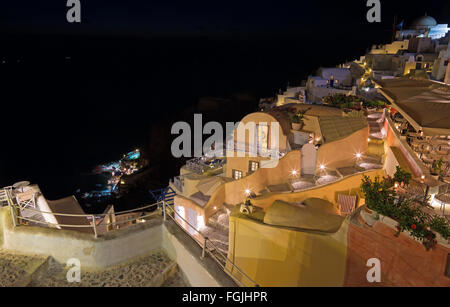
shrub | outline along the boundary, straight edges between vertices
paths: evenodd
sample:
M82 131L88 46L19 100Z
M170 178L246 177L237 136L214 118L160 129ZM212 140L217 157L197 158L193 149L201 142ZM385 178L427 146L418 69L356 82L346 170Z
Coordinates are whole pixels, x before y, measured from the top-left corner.
M396 166L396 171L393 178L394 182L398 182L399 183L403 182L406 185L408 185L412 177L411 173L408 172L404 170L399 166Z
M412 236L421 241L427 250L434 247L437 243L434 231L442 235L444 239L450 238L450 223L444 218L426 213L420 208L427 205L427 201L423 201L423 197L412 197L398 196L392 188L392 181L387 178L380 178L378 175L373 181L369 176L364 176L362 180L361 190L365 194L365 198L367 207L385 216L392 218L398 222L396 237L403 231L409 231ZM410 177L404 174L410 174L398 168L396 173L398 178Z

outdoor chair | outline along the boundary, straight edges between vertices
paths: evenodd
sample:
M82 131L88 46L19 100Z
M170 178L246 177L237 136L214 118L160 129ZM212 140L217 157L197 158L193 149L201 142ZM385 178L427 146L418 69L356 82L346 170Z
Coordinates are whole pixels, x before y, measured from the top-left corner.
M345 216L351 214L356 208L357 196L353 195L347 195L339 194L338 197L338 206L340 210L341 214Z

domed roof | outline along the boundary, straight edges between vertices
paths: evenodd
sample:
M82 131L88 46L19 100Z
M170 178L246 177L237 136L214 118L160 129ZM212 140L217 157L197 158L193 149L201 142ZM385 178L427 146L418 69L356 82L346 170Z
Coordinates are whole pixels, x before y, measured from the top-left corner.
M412 24L411 25L412 28L419 29L429 28L437 25L437 22L433 17L425 15L414 20Z

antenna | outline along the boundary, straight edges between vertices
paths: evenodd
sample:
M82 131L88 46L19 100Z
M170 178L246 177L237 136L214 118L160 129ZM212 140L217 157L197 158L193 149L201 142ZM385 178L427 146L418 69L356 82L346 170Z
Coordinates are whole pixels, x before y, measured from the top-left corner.
M392 32L392 41L394 41L395 40L396 32L397 19L397 15L394 15L394 18Z

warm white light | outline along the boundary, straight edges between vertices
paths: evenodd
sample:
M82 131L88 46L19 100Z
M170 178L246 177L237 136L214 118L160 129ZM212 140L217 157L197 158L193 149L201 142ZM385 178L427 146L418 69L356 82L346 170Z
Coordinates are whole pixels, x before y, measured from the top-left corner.
M325 169L325 165L321 164L320 167L321 170L324 170Z
M422 180L425 179L425 175L422 175L421 178Z
M362 157L361 153L356 153L356 158L358 158L358 159Z
M296 170L292 170L291 173L291 174L295 176L296 174L297 176L297 171Z
M368 138L368 142L372 141L370 140L372 139Z
M212 208L215 210L217 210L217 207L215 206Z
M197 217L197 228L200 230L205 227L205 224L203 216L199 215Z
M250 195L251 193L250 189L246 189L245 192L245 194Z
M395 188L398 188L398 183L395 183L394 187L395 185Z

